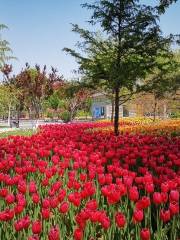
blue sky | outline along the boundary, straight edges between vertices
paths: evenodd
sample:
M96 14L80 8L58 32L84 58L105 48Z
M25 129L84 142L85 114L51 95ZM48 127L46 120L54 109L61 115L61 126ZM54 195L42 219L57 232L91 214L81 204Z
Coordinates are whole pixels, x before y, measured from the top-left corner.
M87 0L12 0L0 0L0 23L4 23L9 27L9 31L3 31L2 37L9 41L13 50L13 54L18 58L18 61L13 61L14 72L16 73L20 71L26 62L29 62L32 66L36 63L42 65L46 64L49 69L51 65L55 67L67 78L71 78L73 75L72 70L77 69L77 65L75 61L72 57L65 54L62 50L63 47L73 47L78 39L77 35L71 32L71 27L70 23L76 23L83 27L89 27L86 22L89 18L90 12L80 6L81 3L87 2ZM173 33L179 33L180 31L179 25L180 21L180 0L177 3L171 6L161 18L160 24L164 33L166 34ZM150 3L154 4L157 0L142 0L146 3Z

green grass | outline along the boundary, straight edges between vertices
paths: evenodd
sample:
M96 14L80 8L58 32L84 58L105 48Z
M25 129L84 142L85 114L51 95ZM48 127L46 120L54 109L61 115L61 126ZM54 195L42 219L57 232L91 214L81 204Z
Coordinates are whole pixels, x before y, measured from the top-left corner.
M4 132L0 133L0 138L4 138L10 136L29 136L33 135L36 131L29 129L27 130L16 130Z

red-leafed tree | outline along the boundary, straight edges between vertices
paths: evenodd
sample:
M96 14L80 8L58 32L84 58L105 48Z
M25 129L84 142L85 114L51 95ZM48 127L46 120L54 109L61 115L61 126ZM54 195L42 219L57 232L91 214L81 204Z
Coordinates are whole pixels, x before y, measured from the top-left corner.
M42 105L43 101L47 98L53 93L54 89L54 85L61 84L63 80L62 81L62 77L57 76L57 71L54 67L49 75L48 75L46 71L46 66L45 66L41 69L39 65L35 65L35 68L30 68L29 64L27 62L25 69L22 70L20 74L19 74L11 80L15 87L21 91L21 100L24 104L24 108L26 108L31 116L32 117L39 118L42 111Z

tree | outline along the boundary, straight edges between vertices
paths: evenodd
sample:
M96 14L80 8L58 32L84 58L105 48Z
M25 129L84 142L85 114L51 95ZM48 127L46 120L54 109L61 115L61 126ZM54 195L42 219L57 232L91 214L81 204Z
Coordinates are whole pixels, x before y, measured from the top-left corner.
M4 78L3 82L1 85L0 97L1 99L1 106L4 111L2 112L6 113L8 110L8 125L11 126L11 111L15 109L18 113L18 125L19 123L19 111L16 110L20 110L19 109L20 103L20 99L22 95L20 91L16 88L12 82L12 77L11 79L10 75L12 72L12 65L4 64L2 68L1 69L2 74L3 72Z
M77 32L84 40L83 44L77 44L88 56L84 56L71 49L66 48L65 50L77 59L81 69L86 74L92 75L91 79L94 84L96 83L106 85L115 96L115 106L114 129L115 135L119 135L119 113L120 91L124 88L131 93L138 87L138 80L145 78L148 73L153 71L153 68L157 65L156 58L160 53L165 51L172 40L172 36L165 38L163 36L158 23L159 16L158 15L157 8L146 5L139 4L137 0L100 0L93 4L83 4L83 7L93 10L93 12L90 23L94 24L98 23L106 34L107 38L103 43L106 47L100 46L101 42L93 34L88 31L81 29L76 25L73 26L73 31ZM92 78L96 76L95 80Z
M72 121L75 117L78 111L78 110L82 109L83 106L85 106L86 102L90 95L90 91L85 88L81 88L83 87L78 83L80 82L73 80L75 81L64 82L64 86L63 84L57 91L56 94L58 94L60 100L58 106L61 112L60 117L66 122Z
M1 114L4 116L8 116L8 122L9 128L11 125L11 111L14 109L16 109L16 107L19 103L18 98L19 93L18 93L17 89L16 89L11 86L6 85L2 84L0 86L0 104Z
M155 122L156 115L156 111L158 103L158 101L166 100L176 94L176 93L180 87L180 83L179 79L180 73L180 62L179 55L180 54L176 53L172 55L167 57L158 57L157 60L157 67L153 73L149 75L147 79L146 78L146 83L143 87L145 92L148 93L152 94L154 98L154 108L153 112L154 120Z
M48 75L47 76L46 70L46 66L45 66L41 69L39 65L36 65L35 68L30 68L29 64L27 62L26 67L26 68L21 71L21 73L14 77L9 80L21 93L20 97L20 101L24 104L23 108L26 108L31 116L32 115L34 111L35 115L30 117L40 118L40 113L42 110L42 105L43 101L49 97L53 92L54 85L57 84L61 84L62 80L57 74L57 70L53 68L52 67L52 72Z
M176 0L160 0L159 2L159 6L157 8L160 14L165 13L166 9L172 4L178 1Z
M42 105L43 107L43 112L46 114L44 115L51 118L55 117L58 117L59 115L59 109L61 105L61 101L62 101L59 96L58 92L58 88L56 88L52 94L46 99L44 100Z
M56 91L51 95L50 96L47 101L48 108L49 107L53 109L53 110L57 111L58 108L60 104L60 99L58 93L58 91Z
M6 62L7 61L13 58L11 55L12 53L12 51L9 45L9 42L1 38L1 33L0 36L0 71ZM8 28L7 27L7 26L3 24L0 24L0 31Z

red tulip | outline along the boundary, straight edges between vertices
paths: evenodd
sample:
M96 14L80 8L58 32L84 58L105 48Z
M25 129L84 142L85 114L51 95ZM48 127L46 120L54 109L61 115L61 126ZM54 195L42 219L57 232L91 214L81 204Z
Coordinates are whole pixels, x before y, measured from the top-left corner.
M76 228L74 232L74 239L77 240L82 240L83 238L83 233L82 229L78 228Z
M98 205L96 200L91 200L86 203L86 208L91 209L89 210L95 211L97 209Z
M35 193L33 193L32 198L33 203L38 204L40 200L39 194Z
M28 228L30 224L30 220L29 216L26 216L22 218L14 223L14 226L16 231L20 231L24 229L27 229Z
M154 184L152 183L146 183L145 185L145 189L147 192L148 193L153 193L154 191Z
M24 211L24 206L20 205L16 205L14 208L14 211L16 215L22 213L23 209Z
M153 197L153 202L156 204L161 204L162 202L162 198L161 193L157 192L154 192Z
M49 219L51 215L51 213L49 209L47 208L42 208L41 215L42 213L42 218L45 219Z
M165 182L161 183L161 191L164 192L168 192L169 190L169 186L168 182Z
M110 226L110 221L108 217L103 217L101 220L101 224L104 229L108 229Z
M0 197L6 197L8 194L8 189L7 188L3 188L1 189L0 190Z
M42 186L46 187L47 186L49 185L49 180L50 179L46 178L42 180Z
M136 224L136 222L141 222L143 220L144 216L143 211L141 210L135 210L133 214L133 220Z
M22 180L20 182L19 180L18 187L18 191L23 194L27 193L26 192L27 186L26 187L26 182Z
M141 240L150 240L150 230L147 228L145 228L141 230L140 234Z
M80 176L80 180L83 182L86 180L87 176L86 174L81 173Z
M7 204L11 204L14 203L15 199L15 196L12 194L8 194L5 198L5 199L7 203Z
M169 221L171 216L170 215L170 210L163 210L163 208L160 212L160 217L163 222L168 222Z
M177 202L170 202L169 208L172 216L173 215L179 214L179 203Z
M53 226L50 230L50 231L48 235L48 239L51 240L60 240L60 232L58 227L56 225L54 228Z
M137 187L133 186L135 187L131 187L129 190L129 199L132 201L137 201L139 198L139 193Z
M51 208L55 208L58 207L59 203L58 197L54 197L50 199L50 204Z
M176 190L171 190L170 192L169 199L170 197L170 201L172 201L179 202L180 198L179 192Z
M67 202L63 202L60 206L59 211L62 213L67 213L69 208L69 204Z
M120 213L116 213L115 218L116 223L118 227L123 228L124 227L126 223L126 219L124 215L125 214Z
M168 200L168 194L165 192L161 192L162 203L166 203Z
M36 222L35 220L32 224L32 230L33 234L40 234L42 230L42 225L40 221L38 219Z
M31 181L29 184L29 192L32 193L36 193L37 189L36 184L34 181Z

